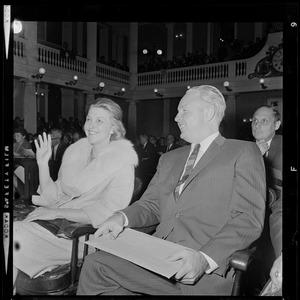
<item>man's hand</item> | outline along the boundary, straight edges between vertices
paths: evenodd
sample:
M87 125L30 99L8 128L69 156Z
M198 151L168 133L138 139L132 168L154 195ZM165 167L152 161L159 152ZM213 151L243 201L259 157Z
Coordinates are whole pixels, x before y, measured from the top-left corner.
M119 212L117 212L102 223L100 225L98 229L94 234L95 238L96 238L103 235L103 234L107 234L110 233L110 237L113 239L116 239L120 233L124 230L125 218L123 214Z
M260 150L263 156L269 149L269 146L267 142L264 140L259 140L261 141L256 141L256 143Z
M179 281L184 284L189 284L191 285L197 282L204 273L209 267L208 263L204 256L199 252L195 250L190 249L186 249L175 253L167 258L168 261L176 261L180 260L182 264L179 270L175 275L175 280Z

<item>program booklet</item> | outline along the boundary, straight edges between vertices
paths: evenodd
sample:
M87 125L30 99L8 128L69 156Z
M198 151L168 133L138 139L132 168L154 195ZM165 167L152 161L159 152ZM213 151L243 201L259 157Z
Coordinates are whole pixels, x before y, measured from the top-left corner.
M144 268L148 269L165 277L170 278L179 270L181 264L180 261L170 262L166 260L167 257L174 253L188 248L184 246L161 239L148 234L137 231L126 227L125 230L114 240L110 238L109 233L98 238L92 236L89 241L86 241L85 243L96 248L110 253L132 262Z

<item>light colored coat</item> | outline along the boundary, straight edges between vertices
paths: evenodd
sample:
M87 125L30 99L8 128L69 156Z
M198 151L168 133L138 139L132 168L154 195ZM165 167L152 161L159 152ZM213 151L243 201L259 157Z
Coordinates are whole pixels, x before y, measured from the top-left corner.
M86 137L71 145L65 152L57 181L51 183L43 193L36 204L53 208L74 208L82 209L89 217L93 226L96 227L114 212L123 208L129 205L132 195L134 186L134 168L138 162L138 158L133 146L129 141L124 139L111 142L94 160L90 161L90 155L92 148L88 142ZM16 267L32 277L41 271L44 272L48 268L70 262L72 241L57 237L50 232L34 222L19 221L14 223L14 242L20 245L19 249L14 249L14 256L13 263ZM80 249L82 245L80 242Z

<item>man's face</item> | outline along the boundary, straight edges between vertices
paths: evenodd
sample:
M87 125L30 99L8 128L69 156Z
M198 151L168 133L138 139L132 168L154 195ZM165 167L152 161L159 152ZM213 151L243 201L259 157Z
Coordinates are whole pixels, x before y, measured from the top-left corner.
M55 133L51 133L52 148L53 147L55 147L60 141L60 137Z
M206 122L205 113L210 104L199 99L199 94L196 92L190 92L183 97L180 102L178 106L178 112L175 118L181 132L180 137L189 143L193 143L198 142L203 139L205 135L205 131L207 123Z
M172 135L168 135L167 138L167 144L169 145L173 143L174 141L174 137Z
M280 120L276 122L271 109L267 107L261 107L254 113L252 123L251 125L252 129L252 133L255 139L259 141L262 140L268 141L275 135L275 131L279 128L280 124Z
M140 137L140 141L142 145L145 145L147 142L147 140L145 136L141 135Z

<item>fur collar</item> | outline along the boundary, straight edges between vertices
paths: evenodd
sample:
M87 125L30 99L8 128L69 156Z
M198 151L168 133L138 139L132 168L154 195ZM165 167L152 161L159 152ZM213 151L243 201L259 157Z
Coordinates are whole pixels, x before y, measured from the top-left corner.
M77 188L81 193L89 190L102 182L124 167L133 168L138 164L138 158L131 142L126 139L122 139L113 141L96 156L94 160L90 161L90 158L92 147L86 138L82 138L74 144L70 145L65 152L62 162L59 177L61 178L63 185Z

